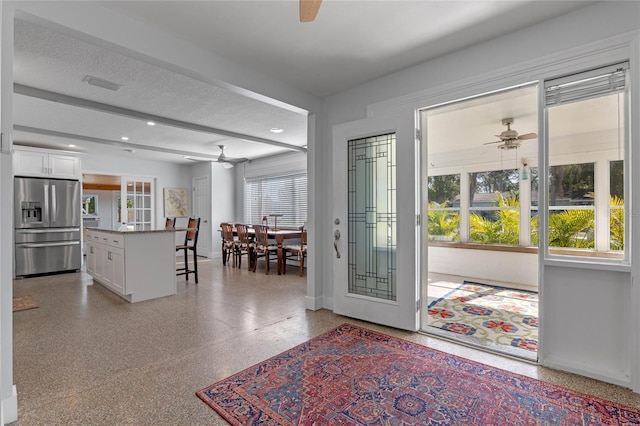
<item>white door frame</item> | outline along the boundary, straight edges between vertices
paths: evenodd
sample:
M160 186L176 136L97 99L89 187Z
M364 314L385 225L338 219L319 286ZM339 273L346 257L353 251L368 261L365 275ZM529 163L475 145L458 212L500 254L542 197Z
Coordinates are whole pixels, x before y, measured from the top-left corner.
M334 251L333 262L333 309L335 313L393 327L415 331L419 328L418 280L419 268L416 255L418 234L416 224L416 163L415 111L405 109L402 113L365 119L333 126L333 175L334 213L332 234L337 230L342 236L335 244L341 255L339 259ZM349 140L388 133L396 133L396 187L397 237L396 266L397 300L390 301L348 293L348 260L349 252L347 248L348 234L348 216L347 144Z

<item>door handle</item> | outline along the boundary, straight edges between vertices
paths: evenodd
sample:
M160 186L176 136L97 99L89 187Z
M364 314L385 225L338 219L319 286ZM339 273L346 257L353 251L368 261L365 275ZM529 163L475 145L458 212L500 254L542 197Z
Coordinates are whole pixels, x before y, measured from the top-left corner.
M52 183L51 188L52 209L52 218L51 222L57 221L57 204L56 185Z
M340 238L340 231L336 229L334 233L334 248L336 252L336 257L339 259L341 256L337 243Z

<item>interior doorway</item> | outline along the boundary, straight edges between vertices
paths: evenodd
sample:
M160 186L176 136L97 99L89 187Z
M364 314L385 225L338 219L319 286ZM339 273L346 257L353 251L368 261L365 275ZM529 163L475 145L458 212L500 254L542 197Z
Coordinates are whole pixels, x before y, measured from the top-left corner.
M537 360L538 328L537 168L538 160L538 85L520 87L421 110L423 178L422 182L423 246L421 250L427 257L427 271L422 280L421 330L466 344L531 360Z

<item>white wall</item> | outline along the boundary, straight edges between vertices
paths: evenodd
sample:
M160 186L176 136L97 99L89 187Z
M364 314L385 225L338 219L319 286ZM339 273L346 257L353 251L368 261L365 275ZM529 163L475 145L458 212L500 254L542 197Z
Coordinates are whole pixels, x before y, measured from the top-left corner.
M528 253L457 248L453 248L430 246L428 252L429 272L457 275L474 278L488 280L488 282L497 281L538 287L538 254Z
M13 15L11 10L7 11L6 5L3 1L0 5L0 57L0 74L1 78L0 91L1 98L0 107L0 132L4 135L0 155L0 196L2 200L0 207L0 356L0 423L4 424L17 420L18 412L16 388L13 381L13 339L12 335L13 323L12 303L13 295L13 286L12 282L13 272L13 173L12 169L11 140L7 137L12 131L13 55Z
M321 135L331 135L335 125L368 117L376 117L401 111L410 114L416 109L544 78L550 78L631 58L632 80L637 82L640 3L611 1L598 3L540 24L404 70L378 79L325 99ZM589 269L541 258L542 269L540 363L630 387L640 392L640 314L640 292L631 285L633 273L638 278L639 267L596 265ZM331 241L333 200L332 142L328 136L317 147L322 159L322 172L316 175L318 188L324 188L323 193L317 195L318 247L322 247L323 306L331 310L334 284L331 279L333 266ZM594 329L569 327L571 318L585 318L586 314L579 305L575 305L569 295L577 291L588 308L596 308L599 303L607 308L598 311L599 326ZM629 221L635 232L631 246L638 247L640 242L639 215L629 215ZM580 339L579 351L595 354L576 359L576 349L570 342ZM635 120L632 124L633 146L638 147L638 126ZM640 160L634 147L631 164L640 164ZM632 182L640 179L639 170L633 170ZM631 99L639 97L638 89L634 86ZM640 199L640 191L634 187L633 198ZM402 205L403 209L411 209L416 206ZM573 339L562 339L570 333ZM400 168L414 166L405 163ZM607 334L606 329L616 330Z
M211 195L210 193L211 213L211 217L207 219L210 225L206 235L200 235L199 238L208 238L209 242L210 252L205 255L208 257L217 258L221 258L219 225L223 222L234 222L235 212L235 204L234 169L225 169L219 164L208 162L191 165L191 179L206 177L210 180Z
M90 173L111 175L130 176L142 177L155 179L155 194L154 192L155 215L154 219L156 228L160 228L164 227L163 196L163 188L191 188L191 174L189 166L185 165L178 165L166 162L143 160L137 155L129 158L125 157L113 157L102 155L98 156L92 155L86 155L81 158L81 166L83 173Z

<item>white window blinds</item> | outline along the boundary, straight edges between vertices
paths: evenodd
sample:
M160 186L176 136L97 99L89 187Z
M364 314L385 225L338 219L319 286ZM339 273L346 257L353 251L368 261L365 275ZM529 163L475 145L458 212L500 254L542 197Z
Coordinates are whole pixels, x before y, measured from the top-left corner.
M282 215L277 217L277 223L278 227L284 226L289 227L299 227L307 221L307 176L305 172L287 175L265 177L245 180L245 188L244 219L247 224L261 224L263 217L267 216L270 226L274 225L276 217L269 215Z
M626 84L626 71L628 68L628 62L593 70L575 75L571 75L551 80L545 81L545 102L547 106L551 106L589 99L597 97L624 91Z

